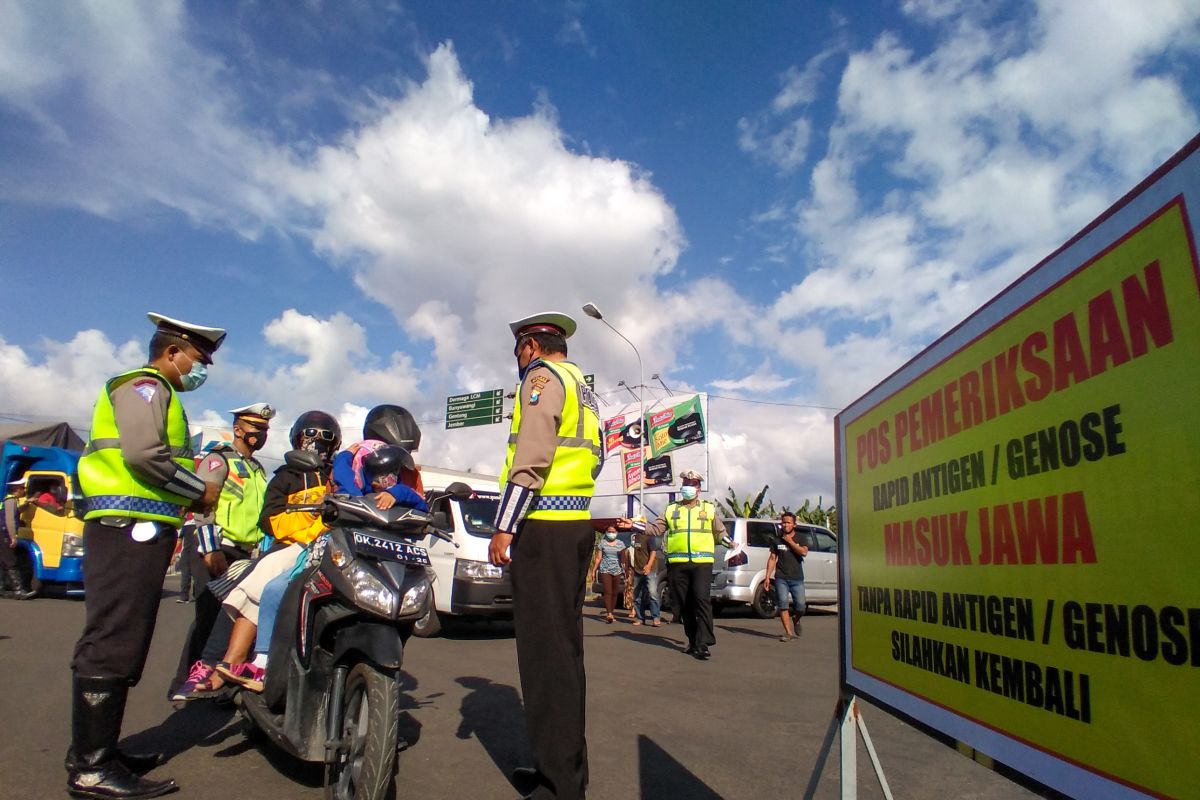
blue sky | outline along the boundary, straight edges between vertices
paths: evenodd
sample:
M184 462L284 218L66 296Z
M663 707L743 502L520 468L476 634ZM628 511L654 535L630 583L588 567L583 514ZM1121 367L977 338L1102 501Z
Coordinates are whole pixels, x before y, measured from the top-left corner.
M496 472L504 449L502 426L445 432L440 421L447 395L511 385L515 378L506 321L549 308L581 320L571 351L618 412L639 375L629 346L578 309L593 300L642 353L649 397L663 396L654 372L676 393L710 392L711 437L705 462L715 487L751 491L769 482L777 504L833 495L832 416L1085 225L1197 133L1200 104L1200 6L1183 0L1131 2L664 3L147 2L18 0L0 5L0 277L11 294L0 317L0 417L68 419L83 428L102 379L143 359L149 309L230 330L208 384L186 400L192 419L220 423L225 409L263 399L282 409L275 457L291 417L310 407L329 409L353 430L371 404L403 402L425 420L424 463Z

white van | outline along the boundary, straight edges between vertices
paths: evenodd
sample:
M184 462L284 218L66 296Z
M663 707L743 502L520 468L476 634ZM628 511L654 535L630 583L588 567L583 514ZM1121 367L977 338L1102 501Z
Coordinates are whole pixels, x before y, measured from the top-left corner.
M438 528L452 534L453 543L430 536L424 541L431 563L433 600L429 614L418 622L414 629L415 636L426 637L438 635L447 617L462 616L512 618L512 588L507 568L494 567L488 560L488 548L495 529L494 522L499 502L498 483L495 477L446 469L422 467L422 477L428 498L436 498L430 508ZM468 485L476 492L465 501L443 496L447 487L456 482Z
M742 551L728 562L724 562L725 548L718 545L716 564L723 564L722 568L714 571L711 587L711 597L715 609L725 605L747 603L758 617L767 618L774 616L776 609L774 593L764 586L765 572L772 545L779 532L778 519L723 519L730 537L742 546ZM836 534L824 527L798 521L796 527L798 541L810 547L803 563L806 605L836 605L838 601L838 544Z

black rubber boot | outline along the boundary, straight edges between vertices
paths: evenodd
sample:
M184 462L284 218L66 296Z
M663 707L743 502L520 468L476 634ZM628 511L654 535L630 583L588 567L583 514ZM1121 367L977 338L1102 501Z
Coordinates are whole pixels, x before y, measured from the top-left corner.
M147 780L133 773L122 761L117 746L128 690L123 680L77 676L73 680L72 742L67 756L68 792L74 797L97 798L101 800L147 798L157 797L175 791L180 787L172 780L160 781Z
M22 574L20 569L14 568L7 570L5 574L8 586L11 588L7 596L20 600L25 600L30 599L36 596L36 592L32 591L25 585Z

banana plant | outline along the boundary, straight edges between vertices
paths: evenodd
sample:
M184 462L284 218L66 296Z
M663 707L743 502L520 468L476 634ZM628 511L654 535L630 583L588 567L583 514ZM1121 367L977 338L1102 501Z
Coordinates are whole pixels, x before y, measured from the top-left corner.
M717 503L722 511L734 517L752 518L771 517L775 516L775 509L773 503L765 500L769 485L764 485L753 499L748 495L744 498L739 498L732 487L727 487L727 497Z

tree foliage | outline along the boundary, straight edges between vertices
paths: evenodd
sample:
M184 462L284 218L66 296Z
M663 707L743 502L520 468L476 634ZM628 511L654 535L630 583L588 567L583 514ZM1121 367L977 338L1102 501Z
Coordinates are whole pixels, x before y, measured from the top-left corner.
M838 518L836 506L823 507L823 499L820 495L815 508L811 504L811 500L806 498L801 506L790 512L795 514L798 521L828 527L831 531L838 532ZM791 510L786 505L781 513Z
M733 517L751 518L772 517L776 513L773 503L766 501L766 495L770 485L764 485L760 491L752 497L748 494L740 499L732 487L727 487L727 497L723 500L718 501L719 509Z
M792 510L788 504L777 510L773 502L765 499L770 485L765 485L754 495L748 494L740 497L732 487L727 487L727 497L717 503L722 512L734 517L751 518L774 518L786 512L794 513L798 521L827 527L836 533L838 529L838 515L836 506L823 507L823 497L819 496L815 507L807 497L800 506Z

